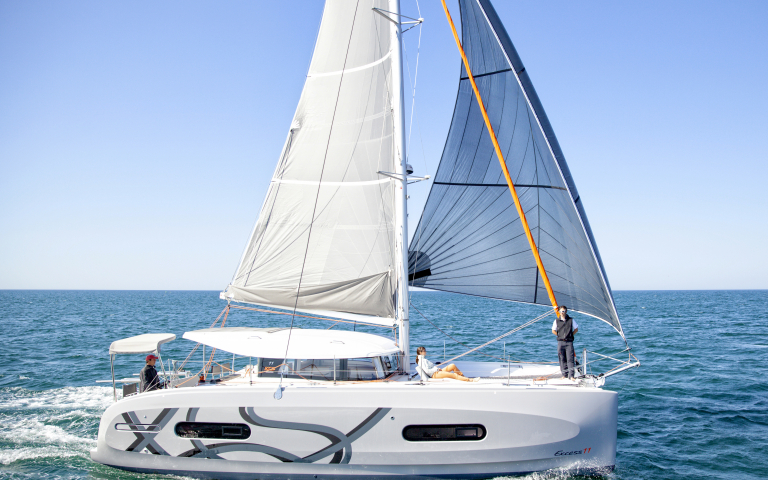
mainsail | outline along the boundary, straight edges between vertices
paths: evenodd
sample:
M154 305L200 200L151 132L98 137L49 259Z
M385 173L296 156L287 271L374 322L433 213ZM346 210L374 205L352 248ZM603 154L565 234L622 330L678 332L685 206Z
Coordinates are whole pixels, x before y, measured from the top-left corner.
M557 141L527 74L498 16L488 0L459 0L462 28L462 44L504 156L558 303L609 323L623 336L611 291L583 206ZM452 122L439 167L417 229L412 237L409 254L409 277L414 285L432 289L534 304L550 305L548 297L500 166L465 69L462 64L460 83Z
M309 71L294 119L257 222L234 277L222 296L230 300L352 318L363 314L369 322L393 325L396 310L395 180L376 172L394 172L396 151L393 132L391 22L371 9L388 7L388 0L329 0L326 4Z

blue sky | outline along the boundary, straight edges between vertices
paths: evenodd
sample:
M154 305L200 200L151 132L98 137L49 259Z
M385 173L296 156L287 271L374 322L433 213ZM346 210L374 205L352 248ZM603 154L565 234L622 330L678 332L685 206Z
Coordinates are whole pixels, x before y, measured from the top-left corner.
M0 288L105 289L223 289L231 278L263 199L302 88L322 10L322 2L167 1L163 2L50 2L0 1ZM534 2L496 0L495 5L529 73L553 125L579 189L614 289L703 289L768 288L768 201L764 184L768 178L768 92L768 2L758 1ZM434 174L451 117L458 82L459 58L439 2L424 0L421 5L423 26L411 160L418 173ZM415 228L429 185L423 184L411 188L410 227ZM413 74L418 33L408 32L407 48ZM415 1L403 0L403 13L417 15ZM450 2L455 19L459 8Z

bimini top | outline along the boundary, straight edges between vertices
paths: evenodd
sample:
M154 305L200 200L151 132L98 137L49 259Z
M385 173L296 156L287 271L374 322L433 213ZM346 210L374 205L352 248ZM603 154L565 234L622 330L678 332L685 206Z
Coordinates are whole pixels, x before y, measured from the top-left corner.
M176 339L176 335L168 333L155 333L151 334L144 334L116 341L111 344L109 350L110 355L117 354L133 354L157 352L162 344L172 341Z
M392 339L366 333L335 330L328 330L273 328L227 327L204 329L186 332L182 338L242 356L270 358L326 359L363 358L387 355L399 352L398 348Z

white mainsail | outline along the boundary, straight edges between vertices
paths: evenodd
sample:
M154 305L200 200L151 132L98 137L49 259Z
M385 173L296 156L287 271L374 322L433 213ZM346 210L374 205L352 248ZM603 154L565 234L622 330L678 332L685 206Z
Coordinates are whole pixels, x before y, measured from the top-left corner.
M401 182L379 173L399 171L393 119L393 103L399 100L393 91L392 23L372 8L388 9L388 0L329 0L326 4L307 79L283 150L258 219L234 277L222 296L229 300L343 317L347 314L366 316L369 322L391 325L395 322L399 272L396 211Z

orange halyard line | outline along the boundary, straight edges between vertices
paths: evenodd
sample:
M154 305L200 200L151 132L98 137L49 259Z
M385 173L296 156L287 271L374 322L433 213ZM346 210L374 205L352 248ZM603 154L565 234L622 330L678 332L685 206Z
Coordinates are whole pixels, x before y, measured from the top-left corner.
M511 193L519 216L539 270L547 290L549 298L554 308L557 309L558 304L541 259L518 196L513 182L510 175L493 128L489 118L460 40L448 9L445 0L441 0L445 12L458 48L460 53L486 125L488 130L503 172Z

